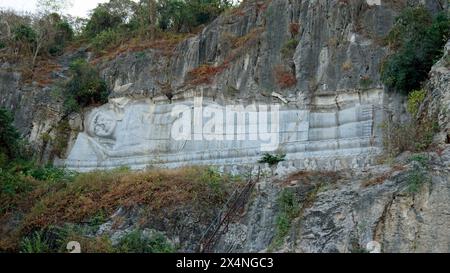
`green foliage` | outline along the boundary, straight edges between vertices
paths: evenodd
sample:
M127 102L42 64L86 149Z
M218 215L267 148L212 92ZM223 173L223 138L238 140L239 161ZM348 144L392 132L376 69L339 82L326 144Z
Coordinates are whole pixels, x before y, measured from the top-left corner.
M48 51L50 55L54 56L62 54L64 49L70 41L72 41L74 37L74 31L72 27L69 23L69 22L58 17L55 21L54 23L55 33L53 40L53 41L49 46Z
M174 247L168 242L164 235L160 233L156 233L151 236L144 236L143 232L139 230L134 230L128 234L123 237L120 241L117 247L118 252L123 253L171 253L175 251Z
M450 37L450 19L446 13L440 13L433 19L431 15L424 7L415 7L413 8L406 8L397 19L395 26L388 35L387 39L392 48L396 49L396 53L391 56L383 65L381 73L381 78L388 87L400 92L408 93L412 90L419 89L422 83L426 78L431 67L442 55L442 49L446 42Z
M213 20L224 11L232 6L232 2L225 0L193 0L189 1L179 0L164 0L162 1L158 1L159 27L163 30L172 30L178 32L187 32L200 25L205 24Z
M420 105L424 100L426 96L426 91L423 89L419 90L415 90L410 93L409 93L408 97L407 106L407 111L414 117L416 116L419 110Z
M290 39L284 44L281 50L281 55L282 53L283 58L292 58L294 54L296 49L299 42L297 39Z
M34 188L32 184L22 175L15 173L10 170L0 169L0 195L2 198L7 197L13 197L18 194L25 193L30 191Z
M217 171L216 169L212 168L207 168L201 175L201 181L210 187L217 195L221 195L225 193L225 189L224 187L222 174Z
M35 42L36 40L37 35L35 31L31 26L22 24L12 30L14 37L14 39L21 42L31 44Z
M27 171L26 174L32 177L37 180L50 182L53 183L60 181L64 179L72 179L74 175L75 174L64 169L55 167L54 167L50 165L44 167L38 166Z
M127 13L131 7L132 3L129 3L132 1L121 1L113 0L106 3L99 4L94 10L84 30L84 35L90 38L93 38L102 32L118 28L122 24L124 23L127 18Z
M278 209L278 213L276 219L276 232L275 237L273 243L275 247L280 246L287 235L291 227L292 222L298 215L300 211L299 201L293 191L289 189L284 189L280 194L277 201Z
M385 148L389 156L395 156L404 151L420 152L426 150L431 145L434 136L439 130L439 126L437 120L436 115L425 115L418 117L420 106L424 101L426 97L426 90L421 89L419 90L415 90L409 93L407 103L407 111L411 116L409 121L400 122L398 121L385 121L382 126L384 137L383 139Z
M286 154L278 155L273 155L269 153L265 153L262 158L257 162L260 163L267 163L271 166L277 165L280 162L285 161Z
M20 252L25 253L48 253L52 252L48 242L47 241L43 232L36 231L30 236L23 238L21 242L20 243Z
M422 186L425 182L429 181L429 177L428 177L426 172L423 170L419 168L420 169L414 169L409 172L407 177L408 185L407 191L410 193L415 193L419 192Z
M117 31L112 29L109 29L102 32L93 38L91 45L96 52L99 52L115 46L120 40L120 36L118 32Z
M422 154L416 154L412 156L408 160L411 165L410 169L406 173L406 180L407 184L406 191L411 194L414 194L419 192L424 184L430 181L430 178L428 174L429 166L429 157Z
M92 66L84 60L80 59L73 62L70 66L70 73L72 77L66 85L67 93L68 93L65 102L65 107L67 112L71 112L79 110L81 107L85 107L94 104L103 104L107 102L109 93L107 87L106 82L100 78L98 71Z
M387 121L382 124L383 136L383 141L384 147L388 155L394 157L405 151L420 152L426 150L430 145L432 143L433 137L438 130L439 126L434 118L426 117L422 120L414 120L406 122L392 121Z
M421 167L426 168L429 164L429 158L424 155L421 154L417 154L412 156L411 157L409 160L410 162L414 162L418 163Z
M66 248L68 243L68 242L75 241L80 243L81 251L83 253L111 253L115 252L110 240L104 236L98 236L86 235L90 232L83 226L70 224L66 224L62 226L51 226L44 229L32 232L23 237L20 241L19 245L21 253L67 253L70 251Z
M18 156L18 152L20 140L20 135L16 129L13 125L13 119L12 115L9 111L5 109L0 107L0 154L3 162L7 159L12 160ZM0 164L0 169L2 166Z
M24 60L33 61L34 65L37 56L45 58L50 56L49 55L55 56L63 53L64 49L74 36L73 30L67 18L55 13L47 13L37 16L31 17L8 14L10 20L8 24L11 25L12 33L12 39L6 38L4 40L12 55L20 56ZM16 16L15 20L10 17Z

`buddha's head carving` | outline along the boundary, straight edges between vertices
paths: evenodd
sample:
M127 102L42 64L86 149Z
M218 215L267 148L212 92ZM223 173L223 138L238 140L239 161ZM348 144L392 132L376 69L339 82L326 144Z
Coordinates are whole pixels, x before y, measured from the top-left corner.
M91 114L91 116L88 122L88 132L91 136L103 138L114 138L114 132L117 125L117 121L113 112L108 110L104 111L99 110Z

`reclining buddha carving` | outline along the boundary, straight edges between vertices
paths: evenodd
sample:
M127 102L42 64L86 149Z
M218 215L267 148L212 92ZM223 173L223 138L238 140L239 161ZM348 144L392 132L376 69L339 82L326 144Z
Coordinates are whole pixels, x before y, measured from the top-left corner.
M221 105L207 99L197 102L189 100L171 103L155 103L149 99L143 100L123 98L113 99L107 104L92 110L85 115L85 131L80 133L64 164L69 168L79 170L90 170L98 168L109 168L128 166L138 169L154 164L176 166L191 164L226 165L255 164L265 151L263 148L267 141L276 143L276 147L271 152L279 152L287 154L287 160L308 160L308 165L321 165L310 161L316 158L329 158L335 166L335 158L364 154L376 147L377 130L375 124L380 113L376 106L380 103L379 92L362 99L358 94L344 98L340 107L336 107L334 97L317 99L315 106L301 107L282 105L263 107L258 105L253 107L247 106L230 116L226 105ZM175 110L180 107L186 111L191 119L184 123L186 138L173 137L186 113L181 114ZM196 128L198 107L204 112L199 121L203 126L200 132ZM261 109L271 109L266 114Z

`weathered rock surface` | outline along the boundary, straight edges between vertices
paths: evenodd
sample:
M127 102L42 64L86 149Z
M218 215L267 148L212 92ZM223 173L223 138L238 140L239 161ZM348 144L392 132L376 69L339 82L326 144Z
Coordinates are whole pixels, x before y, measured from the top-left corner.
M187 143L185 151L175 149L181 145L168 139L172 120L167 115L149 114L142 120L142 111L169 112L179 104L191 105L193 96L203 96L205 107L214 103L221 107L227 105L280 104L288 119L280 118L279 151L287 153L292 168L329 169L364 166L371 162L371 154L377 154L380 148L379 125L383 119L383 109L392 107L390 95L384 93L378 72L382 60L388 52L379 41L390 29L398 12L407 5L416 5L419 1L400 1L392 2L359 0L349 1L299 1L273 0L269 1L248 1L247 4L220 17L199 33L174 46L162 43L141 52L126 52L108 61L100 61L98 65L112 92L110 103L97 109L90 109L84 117L76 116L70 117L70 132L65 134L66 149L56 154L64 160L57 160L57 164L64 164L73 169L86 170L130 165L135 169L158 163L174 166L189 163L217 164L223 166L254 163L253 157L260 158L262 140L251 145L250 141L213 141L207 144ZM52 160L58 124L63 117L62 100L52 97L52 85L42 88L35 84L31 86L20 84L20 74L9 72L5 66L2 70L1 104L14 111L17 125L21 131L39 150L43 161ZM116 120L116 125L127 126L131 123L136 124L128 137L135 136L134 142L124 143L110 136L99 137L90 133L94 113L103 112L107 117L111 111L122 117L127 112L127 120ZM81 50L56 60L63 69L52 76L56 79L63 77L70 59L88 56ZM447 1L428 0L423 2L434 12L447 7ZM201 156L194 155L191 150L198 146ZM135 105L145 105L150 109L136 110ZM165 139L155 144L147 144L154 139ZM126 105L117 106L117 101L127 101ZM96 141L86 141L86 136L90 136ZM400 110L394 104L393 111ZM158 125L152 124L156 117ZM290 168L287 162L284 168Z
M213 106L220 109L226 105L279 104L281 108L276 150L288 154L284 169L340 169L364 166L371 163L372 157L380 151L380 134L379 125L382 121L386 98L379 77L380 64L387 51L378 41L388 32L398 11L406 2L395 6L388 3L379 5L365 1L296 1L275 0L271 1L252 1L240 9L220 17L197 35L187 39L168 53L166 49L151 49L139 54L123 54L111 61L101 64L102 73L113 89L111 102L87 114L84 123L88 125L79 136L66 161L60 162L73 169L86 170L127 165L140 169L149 165L176 166L187 164L209 164L222 166L254 164L265 150L260 147L266 143L260 139L251 142L249 134L243 142L238 130L224 137L231 137L235 141L198 141L198 132L192 131L192 141L174 141L170 133L175 121L169 113L180 105L192 106L193 97L202 96L204 101L203 107ZM106 135L92 134L89 128L105 125L96 122L95 115L108 116L114 129ZM214 138L222 133L213 132L209 135ZM131 123L133 128L123 132ZM201 74L198 69L209 71ZM270 123L272 129L277 122Z
M446 61L450 43L446 47L446 54L433 68L426 86L429 95L419 115L439 113L440 132L432 145L437 152L430 151L417 156L407 152L401 155L390 165L376 165L351 171L341 171L337 173L326 173L304 172L285 178L277 178L270 182L262 181L255 198L250 205L246 216L232 226L240 226L239 244L233 245L227 242L234 242L229 238L236 238L232 231L226 233L217 245L217 251L249 251L253 252L266 251L299 252L356 252L367 251L367 245L374 241L379 244L381 252L450 252L450 246L450 146L448 142L449 114L448 108L450 104L448 97L450 93L448 82L450 72ZM273 241L276 234L279 192L287 188L296 193L301 213L292 222L290 230L283 244L274 248ZM425 161L422 166L414 160ZM410 189L417 185L415 191Z

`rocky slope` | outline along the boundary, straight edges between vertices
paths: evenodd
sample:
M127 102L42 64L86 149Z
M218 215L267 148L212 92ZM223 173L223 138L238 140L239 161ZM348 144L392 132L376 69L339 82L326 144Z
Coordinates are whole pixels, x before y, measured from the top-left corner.
M439 112L440 131L436 136L430 152L414 155L408 152L404 153L388 164L381 164L353 171L344 171L331 173L301 172L288 177L274 178L261 182L257 195L250 205L246 216L231 225L230 231L226 233L218 245L217 250L250 251L319 252L356 252L367 251L367 244L374 241L379 242L381 252L450 252L449 239L450 157L449 127L450 89L449 80L450 74L448 58L450 51L450 41L445 48L445 55L432 69L427 84L428 96L422 107L422 114L426 115L435 111ZM280 213L279 193L285 189L294 193L300 209L282 242L278 245L273 243L277 228L277 218Z

